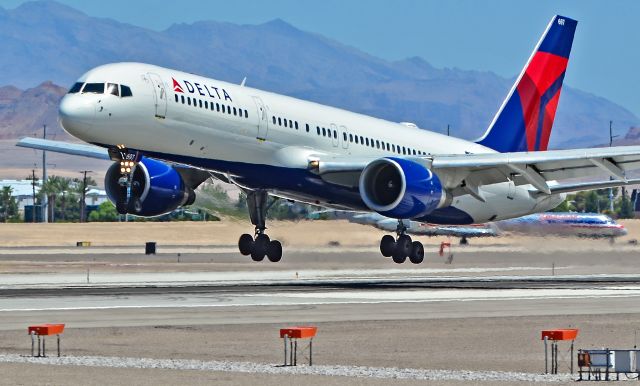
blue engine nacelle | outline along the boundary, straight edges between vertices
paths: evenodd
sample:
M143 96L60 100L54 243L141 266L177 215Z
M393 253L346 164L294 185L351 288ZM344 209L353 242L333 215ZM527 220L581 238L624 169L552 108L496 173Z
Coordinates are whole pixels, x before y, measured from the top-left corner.
M362 199L369 208L387 217L402 219L417 218L428 214L436 209L447 205L447 194L443 189L439 178L426 167L414 161L400 158L390 157L376 160L367 165L360 176L359 189Z
M131 189L131 197L127 203L127 188L120 183L120 165L117 161L107 171L105 178L105 189L109 198L116 206L119 212L125 211L131 214L148 217L161 215L172 211L182 206L191 205L195 200L195 193L190 187L186 186L179 172L170 165L160 161L143 157L136 166L132 176Z

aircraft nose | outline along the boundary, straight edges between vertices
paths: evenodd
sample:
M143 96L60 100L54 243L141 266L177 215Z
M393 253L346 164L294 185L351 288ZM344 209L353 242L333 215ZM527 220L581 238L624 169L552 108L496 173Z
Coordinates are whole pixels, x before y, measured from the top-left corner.
M60 122L64 129L74 136L77 136L85 130L89 128L95 116L95 109L93 105L80 94L68 94L63 97L59 106L59 114Z

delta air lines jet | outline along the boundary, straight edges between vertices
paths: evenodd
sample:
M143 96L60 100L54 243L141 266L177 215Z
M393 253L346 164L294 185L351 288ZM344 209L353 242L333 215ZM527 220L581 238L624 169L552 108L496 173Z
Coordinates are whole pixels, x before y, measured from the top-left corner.
M115 160L105 177L105 189L119 212L143 216L156 216L193 203L196 187L210 177L235 184L246 192L254 234L243 234L239 240L239 251L257 261L282 259L282 244L268 237L265 218L269 205L268 195L343 210L375 212L397 220L408 219L437 224L472 224L517 217L554 208L563 201L565 192L618 186L638 181L626 179L626 171L640 167L640 147L623 147L546 151L567 65L577 21L555 15L483 137L474 142L422 130L409 123L397 123L281 95L161 67L139 63L117 63L100 66L81 76L59 103L60 122L66 131L91 145L72 144L30 138L20 139L19 146ZM386 234L379 243L382 254L401 264L408 258L413 264L422 262L425 250L420 242L411 240L400 220L394 237ZM601 182L571 183L562 180L606 173Z

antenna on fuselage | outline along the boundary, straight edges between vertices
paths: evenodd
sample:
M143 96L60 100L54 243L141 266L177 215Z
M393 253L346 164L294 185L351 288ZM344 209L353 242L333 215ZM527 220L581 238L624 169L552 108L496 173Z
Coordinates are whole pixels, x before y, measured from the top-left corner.
M242 81L240 85L242 87L244 87L246 83L247 77L245 76Z

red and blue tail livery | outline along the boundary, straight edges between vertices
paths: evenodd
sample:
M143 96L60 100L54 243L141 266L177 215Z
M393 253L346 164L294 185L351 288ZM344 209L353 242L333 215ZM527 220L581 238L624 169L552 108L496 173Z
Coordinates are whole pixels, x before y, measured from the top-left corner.
M547 150L553 123L570 54L577 21L566 17L556 15L552 19L522 72L516 81L485 134L477 143L488 147L500 152L541 151Z

